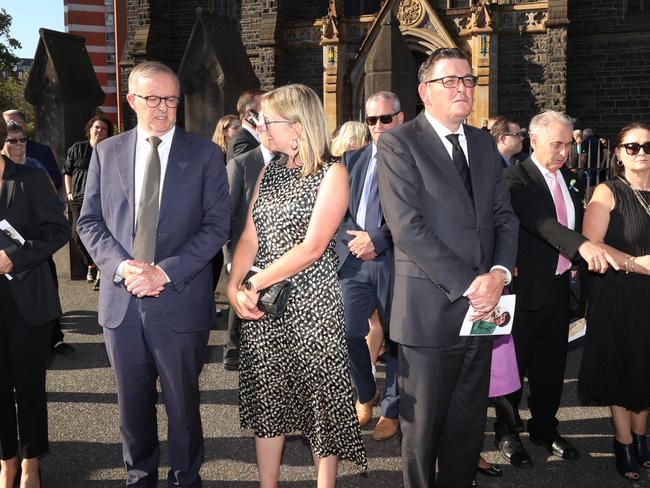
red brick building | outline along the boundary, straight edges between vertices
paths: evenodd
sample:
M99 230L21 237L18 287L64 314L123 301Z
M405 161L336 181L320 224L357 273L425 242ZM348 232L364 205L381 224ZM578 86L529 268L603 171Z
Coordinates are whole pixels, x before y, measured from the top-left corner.
M118 109L119 89L116 74L116 52L120 52L123 44L121 32L125 31L119 26L115 27L115 18L125 19L125 0L63 0L64 6L64 20L66 32L84 37L86 41L86 47L99 83L106 96L105 103L98 108L116 123L118 119Z

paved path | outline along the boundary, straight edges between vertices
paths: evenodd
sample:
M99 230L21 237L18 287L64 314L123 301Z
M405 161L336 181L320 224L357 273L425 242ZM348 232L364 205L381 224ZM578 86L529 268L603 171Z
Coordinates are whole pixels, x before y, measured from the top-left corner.
M49 409L51 453L43 462L44 485L48 488L124 487L115 385L102 340L102 332L97 323L97 295L86 282L68 280L67 248L56 255L60 278L62 303L64 309L63 326L66 338L77 350L71 357L54 357L48 375ZM614 469L608 411L602 408L579 407L576 398L576 381L581 349L570 351L563 406L560 412L563 432L575 443L582 456L580 460L567 462L551 457L541 448L524 441L535 463L533 469L519 470L506 465L504 478L496 480L479 477L479 486L504 488L527 487L595 488L650 486L650 475L643 473L642 481L633 484L620 479ZM202 414L206 447L206 459L201 472L205 487L248 488L258 486L253 439L250 432L240 430L238 419L238 378L236 373L224 371L221 362L226 324L225 319L220 319L218 328L210 333L209 358L201 378ZM362 476L350 462L341 463L339 487L402 487L398 438L379 444L369 438L374 421L363 431L369 459L369 472ZM300 436L288 437L284 454L280 486L294 488L315 486L309 449ZM159 425L162 453L161 479L166 479L166 419L163 406L159 404ZM484 440L487 460L501 462L494 448L494 437L489 431ZM495 414L491 409L488 422L490 429Z

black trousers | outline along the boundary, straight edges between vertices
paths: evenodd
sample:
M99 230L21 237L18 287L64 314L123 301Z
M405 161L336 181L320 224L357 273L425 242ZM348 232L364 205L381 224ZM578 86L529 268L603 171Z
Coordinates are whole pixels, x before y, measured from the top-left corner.
M488 396L492 341L482 337L463 338L457 344L447 347L414 347L398 345L398 380L400 425L403 435L402 450L404 488L470 488L475 475L483 440ZM436 459L438 463L438 473L436 477L435 467Z
M557 433L558 421L556 417L562 393L568 345L569 315L569 272L554 280L549 298L540 310L530 311L517 307L512 332L516 353L520 378L523 386L523 378L527 375L530 393L528 399L531 416L527 426L528 432L539 437L554 437ZM502 433L517 433L523 431L523 424L518 411L524 388L505 396L511 406L506 405L496 406L497 421L494 426L497 437Z
M92 259L82 242L76 228L77 226L77 222L79 218L81 209L83 203L83 199L75 199L68 202L69 206L72 216L72 232L71 236L76 245L80 251L83 261L86 266L90 266L94 264Z
M38 458L49 450L47 415L47 404L45 387L46 373L46 363L49 351L50 339L54 322L48 322L40 326L30 327L25 321L17 307L10 290L6 278L0 276L0 453L3 460L11 459L18 454L18 442L19 432L23 458Z

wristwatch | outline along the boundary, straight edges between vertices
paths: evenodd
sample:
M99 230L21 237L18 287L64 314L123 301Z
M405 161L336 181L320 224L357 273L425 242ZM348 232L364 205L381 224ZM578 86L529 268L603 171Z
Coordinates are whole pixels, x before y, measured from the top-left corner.
M252 290L254 291L253 285L252 284L249 280L245 280L242 284L243 288L248 291Z

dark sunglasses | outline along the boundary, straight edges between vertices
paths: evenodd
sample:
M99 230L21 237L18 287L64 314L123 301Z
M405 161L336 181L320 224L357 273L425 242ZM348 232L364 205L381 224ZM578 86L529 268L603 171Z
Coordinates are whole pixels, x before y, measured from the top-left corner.
M619 145L619 147L623 147L628 155L637 155L642 147L642 149L646 155L650 155L650 142L645 142L644 144L634 143L628 143Z
M376 125L377 121L381 121L382 124L388 124L392 122L395 115L400 113L399 111L391 114L385 114L378 116L370 116L366 117L366 123L370 126Z
M6 143L10 144L25 143L26 143L28 139L27 137L23 137L21 138L16 138L6 139Z

